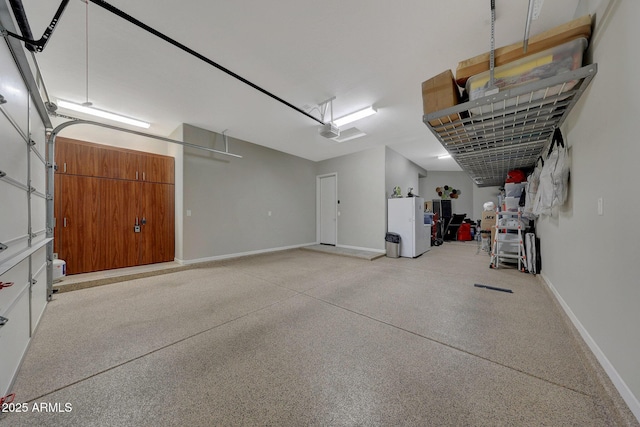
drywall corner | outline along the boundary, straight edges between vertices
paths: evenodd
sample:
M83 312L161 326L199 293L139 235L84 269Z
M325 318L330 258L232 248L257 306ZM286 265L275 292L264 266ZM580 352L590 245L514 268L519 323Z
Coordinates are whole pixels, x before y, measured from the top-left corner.
M174 157L175 167L175 244L175 259L183 259L184 247L184 185L184 146L176 144L170 144L168 155ZM179 141L183 141L183 126L182 124L169 135L169 138Z
M389 147L385 147L385 194L386 198L390 197L395 187L399 186L404 196L408 194L409 188L412 188L413 194L427 199L429 198L424 196L423 191L420 187L420 179L427 176L427 171L409 160Z

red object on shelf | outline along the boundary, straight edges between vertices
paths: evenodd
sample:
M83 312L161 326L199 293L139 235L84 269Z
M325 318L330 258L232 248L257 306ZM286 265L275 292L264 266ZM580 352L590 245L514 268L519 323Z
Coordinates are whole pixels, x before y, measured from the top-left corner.
M457 234L457 240L460 241L470 241L472 240L471 233L471 224L467 223L463 223L459 226Z
M512 170L508 172L507 177L505 181L507 183L521 183L525 181L526 181L526 176L522 170L516 169L517 170Z

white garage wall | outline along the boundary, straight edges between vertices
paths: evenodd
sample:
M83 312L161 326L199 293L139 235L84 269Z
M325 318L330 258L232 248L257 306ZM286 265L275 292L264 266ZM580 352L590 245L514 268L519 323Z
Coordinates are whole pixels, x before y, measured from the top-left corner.
M426 171L395 151L387 147L385 154L385 195L388 199L392 193L395 186L400 186L403 196L406 196L409 188L413 188L413 193L420 197L426 199L420 186L420 178L427 175Z
M363 248L371 250L384 251L384 240L386 229L385 168L385 147L377 147L368 150L323 161L318 163L317 174L321 175L337 172L338 200L339 200L338 235L337 245L350 247Z
M493 202L497 208L498 204L498 196L500 193L499 187L479 187L473 183L473 218L477 220L482 217L483 206L485 202Z
M307 160L229 137L230 152L244 156L240 159L189 148L184 148L183 217L183 258L178 261L186 263L225 258L232 256L307 245L315 242L316 208L316 163ZM224 150L224 144L222 135L185 124L183 128L184 142Z
M640 229L634 220L640 210L637 172L640 150L636 117L640 109L640 58L637 54L636 40L640 39L640 1L611 1L589 11L595 14L596 25L591 48L592 61L598 63L598 72L587 91L568 119L566 137L570 148L572 163L569 201L563 209L539 220L538 231L541 237L542 270L544 278L551 286L636 416L640 420L640 341L638 331L640 323L640 282L636 268L640 252ZM604 199L604 216L597 213L597 198Z
M462 190L462 195L457 199L452 200L453 213L466 213L468 218L473 220L477 220L481 218L484 202L493 201L497 207L498 201L499 187L479 187L471 180L466 172L460 171L429 171L427 177L420 179L421 192L427 200L438 198L435 188L439 186L448 185L453 186L454 188Z
M460 171L429 171L427 177L421 179L421 196L428 200L440 198L434 188L448 185L463 192L458 199L452 199L452 207L453 213L461 214L466 213L468 218L477 219L473 216L474 198L473 188L474 184L469 177L467 173Z
M169 156L173 156L174 149L175 144L155 139L88 124L78 124L67 127L60 132L59 136L73 139L116 147ZM53 126L67 121L58 119Z

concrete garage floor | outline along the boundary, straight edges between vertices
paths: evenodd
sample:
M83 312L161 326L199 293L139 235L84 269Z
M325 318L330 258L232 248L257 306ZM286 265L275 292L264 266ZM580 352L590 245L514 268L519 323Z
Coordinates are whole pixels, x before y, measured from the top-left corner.
M510 269L489 270L489 257L473 243L447 243L416 259L380 258L372 261L299 249L218 262L191 269L58 294L48 306L14 386L15 401L28 403L28 412L2 415L0 426L247 425L302 426L383 425L387 426L470 425L574 425L587 426L638 425L628 410L607 380L601 380L602 372L539 278ZM33 412L33 405L45 402L71 411ZM514 294L476 288L474 282L512 289Z

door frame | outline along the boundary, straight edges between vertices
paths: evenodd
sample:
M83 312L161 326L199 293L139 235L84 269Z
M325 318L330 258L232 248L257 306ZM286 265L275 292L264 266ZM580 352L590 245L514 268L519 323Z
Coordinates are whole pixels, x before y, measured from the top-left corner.
M333 172L325 174L316 176L316 243L320 245L321 239L321 179L331 177L331 176L335 177L335 193L336 197L335 216L336 220L335 233L335 246L338 246L338 221L339 223L338 206L339 202L338 195L338 176L337 172Z

